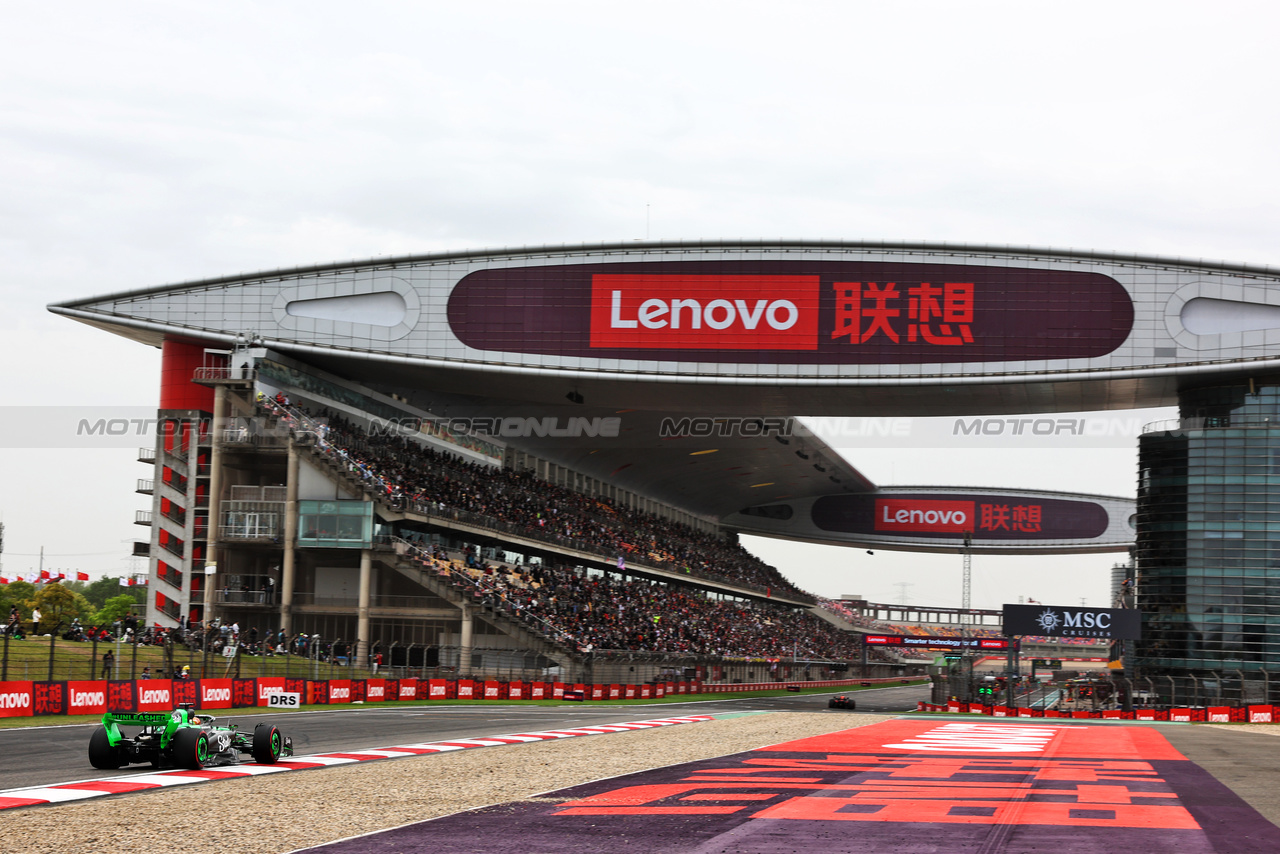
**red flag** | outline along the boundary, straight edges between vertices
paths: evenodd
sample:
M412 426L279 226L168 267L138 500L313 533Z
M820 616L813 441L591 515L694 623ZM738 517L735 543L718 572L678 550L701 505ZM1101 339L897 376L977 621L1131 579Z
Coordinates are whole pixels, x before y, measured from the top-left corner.
M76 581L89 581L89 577L88 573L82 572L76 572Z
M66 574L60 571L59 572L57 576L57 580L66 580Z
M50 575L49 571L41 570L39 576L40 580L46 580L50 579Z
M10 583L9 579L6 578L2 576L0 576L0 584L8 584Z

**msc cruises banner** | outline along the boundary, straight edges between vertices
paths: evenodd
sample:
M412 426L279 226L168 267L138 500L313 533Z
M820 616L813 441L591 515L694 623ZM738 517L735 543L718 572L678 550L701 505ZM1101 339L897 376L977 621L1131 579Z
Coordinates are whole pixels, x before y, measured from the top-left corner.
M1003 609L1003 634L1008 637L1019 636L1078 637L1117 640L1135 640L1141 637L1140 611L1133 609L1116 609L1042 605L1024 605L1004 604Z

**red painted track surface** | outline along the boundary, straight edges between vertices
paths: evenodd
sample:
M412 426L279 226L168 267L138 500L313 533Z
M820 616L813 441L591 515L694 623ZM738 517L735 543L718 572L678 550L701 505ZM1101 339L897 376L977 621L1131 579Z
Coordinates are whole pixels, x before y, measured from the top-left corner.
M311 849L326 854L459 851L510 854L517 835L519 850L563 854L657 852L667 854L777 854L802 851L889 854L1027 852L1114 854L1118 851L1205 854L1280 852L1280 831L1216 779L1180 754L1155 727L1050 723L897 720L745 753L651 771L562 790L542 797L454 815Z

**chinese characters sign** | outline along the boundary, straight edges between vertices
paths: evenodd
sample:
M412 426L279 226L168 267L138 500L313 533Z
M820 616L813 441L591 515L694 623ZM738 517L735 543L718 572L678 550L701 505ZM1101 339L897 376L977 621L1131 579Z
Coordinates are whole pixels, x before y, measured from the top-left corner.
M974 282L936 285L926 282L905 288L905 295L896 283L864 283L835 283L836 296L835 327L831 338L848 337L852 343L865 343L879 334L893 343L923 341L938 346L961 346L975 342L971 329L974 319Z

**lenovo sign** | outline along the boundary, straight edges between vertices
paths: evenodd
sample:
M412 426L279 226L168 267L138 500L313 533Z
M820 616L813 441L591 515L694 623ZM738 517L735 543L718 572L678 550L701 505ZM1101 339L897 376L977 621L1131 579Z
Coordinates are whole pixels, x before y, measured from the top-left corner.
M879 499L875 503L875 530L890 532L940 532L961 533L974 530L974 503L966 501Z
M106 698L106 681L71 681L67 683L68 689L68 714L100 714L107 711Z
M1008 636L1082 637L1115 640L1136 640L1141 638L1141 618L1138 610L1036 605L1017 605L1005 604L1003 608L1003 633Z
M463 344L481 351L533 353L561 356L742 364L918 364L1091 358L1109 353L1125 341L1133 325L1133 305L1125 289L1114 278L1091 271L1020 268L1003 264L930 264L764 257L756 259L606 263L480 269L464 276L450 292L447 309L448 326Z
M172 693L171 680L145 680L138 683L138 712L157 712L171 710L175 705Z
M33 715L33 683L29 681L18 682L0 682L0 717L29 716Z
M596 348L635 348L817 350L819 278L801 276L693 276L638 274L605 274L592 277L591 347Z
M1111 517L1106 507L1094 501L996 492L929 492L828 495L815 499L810 512L813 524L821 530L904 539L958 539L967 532L979 546L985 541L1084 540L1098 538L1107 532Z
M232 679L208 679L199 681L199 708L203 709L210 708L232 708Z

